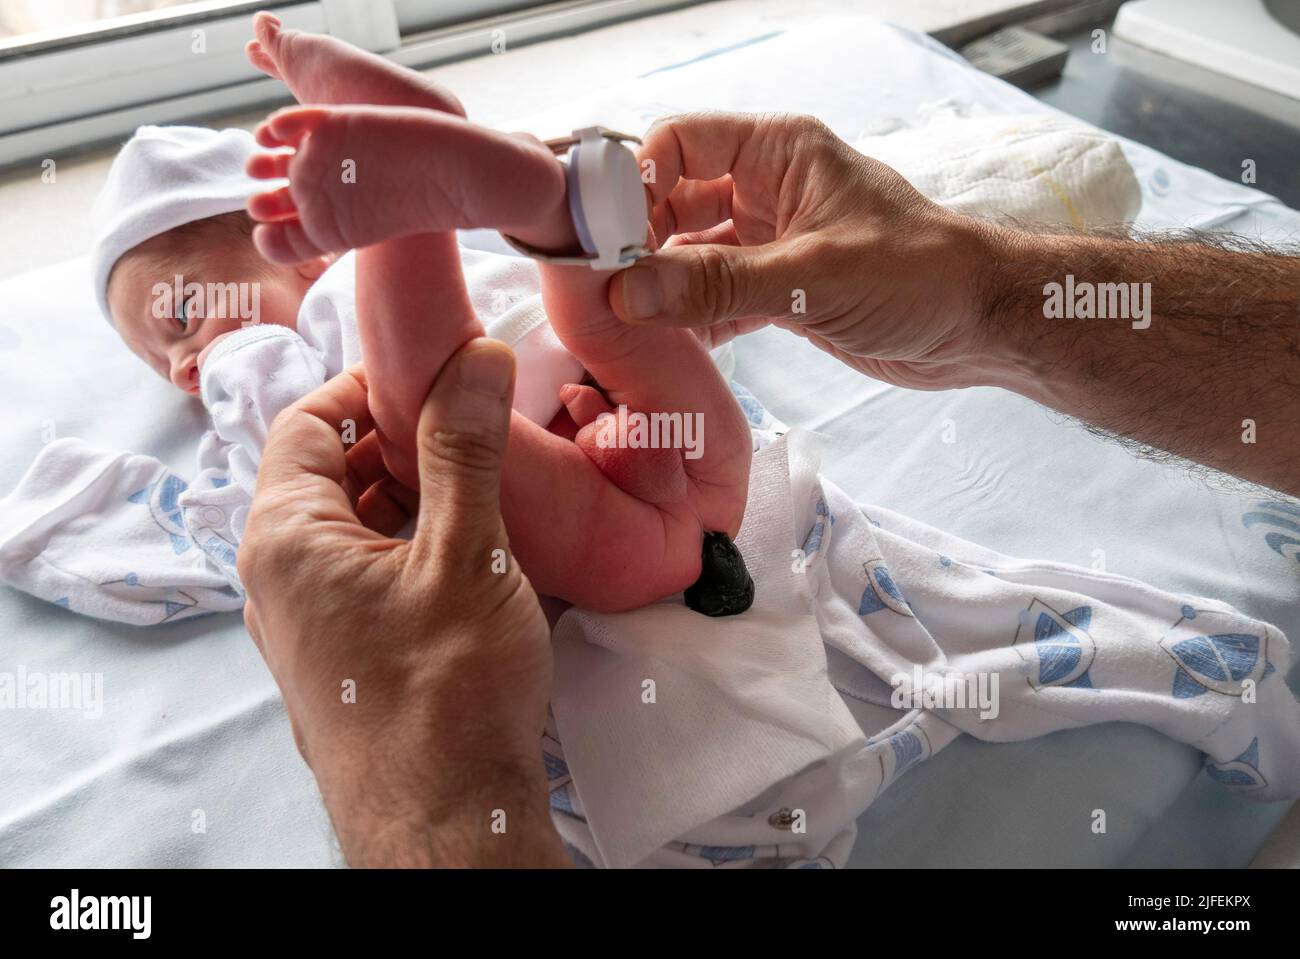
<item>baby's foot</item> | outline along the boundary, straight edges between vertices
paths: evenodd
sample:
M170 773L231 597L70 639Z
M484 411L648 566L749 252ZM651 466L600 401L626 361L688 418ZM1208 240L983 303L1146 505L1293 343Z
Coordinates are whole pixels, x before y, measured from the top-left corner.
M465 117L464 107L451 91L418 72L404 68L378 55L362 50L331 36L284 28L278 18L266 11L254 16L255 39L248 42L245 49L248 59L257 69L285 83L298 101L305 104L359 104L366 103L428 108Z
M564 170L547 148L532 138L493 131L447 113L402 106L293 107L273 114L256 129L257 142L268 148L291 147L294 153L257 154L249 160L248 172L259 179L289 178L289 186L252 197L247 210L260 223L253 237L261 253L273 262L293 263L418 233L485 227L516 233L528 243L561 249L573 235L566 207Z

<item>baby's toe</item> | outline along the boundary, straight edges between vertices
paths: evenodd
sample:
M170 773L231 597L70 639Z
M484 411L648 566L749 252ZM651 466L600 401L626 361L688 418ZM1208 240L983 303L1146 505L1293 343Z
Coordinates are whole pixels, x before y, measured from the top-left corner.
M320 256L324 251L320 250L307 235L300 222L296 220L258 224L253 233L253 242L260 254L270 262L289 265L305 262Z
M254 15L253 24L255 37L266 53L274 58L278 53L278 44L283 34L281 20L269 12L263 11Z
M288 187L284 187L255 195L248 200L247 209L250 216L258 222L280 222L298 217L298 210Z
M611 408L599 391L590 386L575 384L567 384L560 389L560 398L577 427L581 428L593 422L603 413L611 412Z
M246 56L252 66L271 77L275 79L282 79L274 61L265 51L258 40L254 39L247 42L245 49Z
M258 127L255 132L255 138L260 145L271 148L282 146L298 146L330 117L329 111L319 107L289 107L277 111L268 116Z
M290 165L294 157L293 153L258 153L250 157L246 164L246 174L256 179L279 179L288 177Z

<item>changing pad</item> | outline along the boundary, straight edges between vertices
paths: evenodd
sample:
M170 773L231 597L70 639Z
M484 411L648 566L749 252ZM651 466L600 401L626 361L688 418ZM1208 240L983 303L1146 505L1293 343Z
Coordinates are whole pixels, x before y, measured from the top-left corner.
M98 720L67 710L0 710L6 776L0 779L0 865L333 865L339 861L310 774L297 756L274 685L235 613L148 631L89 621L6 588L0 591L0 668L102 673L105 705ZM1281 532L1295 517L1277 498L1213 492L1173 468L1143 462L1020 397L991 390L915 394L865 379L779 330L766 330L736 343L736 376L780 419L827 435L822 469L847 492L1005 553L1093 564L1173 590L1215 597L1300 636L1300 566ZM1194 750L1135 727L1114 724L1013 744L988 745L964 737L899 783L862 817L852 863L878 865L1245 865L1286 809L1236 798L1207 779ZM858 16L775 32L738 23L712 56L661 68L640 79L500 126L548 136L594 122L638 133L658 114L708 108L815 113L850 143L917 120L925 105L947 101L981 114L1057 115L1032 97L982 74L927 38ZM0 400L9 413L10 441L0 449L0 490L9 491L48 438L72 435L157 456L176 469L190 463L203 413L141 367L95 315L86 262L80 259L0 283ZM1270 197L1123 142L1142 194L1139 225L1232 229L1276 241L1300 236L1300 217ZM1087 813L1101 806L1108 811L1108 834L1092 835ZM950 420L957 442L942 442Z

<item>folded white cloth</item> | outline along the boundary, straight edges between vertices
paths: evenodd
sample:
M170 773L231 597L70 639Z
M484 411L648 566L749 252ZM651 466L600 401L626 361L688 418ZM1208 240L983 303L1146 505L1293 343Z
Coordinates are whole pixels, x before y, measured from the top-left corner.
M208 128L181 126L143 126L137 129L115 158L91 212L96 236L91 255L93 279L98 303L105 318L112 323L107 297L108 281L114 264L125 252L151 238L186 223L243 209L251 196L268 188L266 181L255 180L245 173L246 160L259 149L252 135L241 129L212 130Z
M179 500L189 484L152 457L100 449L73 437L48 443L15 490L0 502L0 580L55 604L97 618L143 625L164 623L204 613L240 609L244 597L221 568L208 560L191 539Z
M1127 578L1062 564L1011 559L880 508L860 506L817 473L806 434L793 433L756 453L745 523L738 541L754 575L758 600L749 612L723 622L710 621L684 608L679 597L630 613L602 615L570 609L556 627L553 721L543 742L554 822L578 862L609 866L840 866L846 861L855 837L855 820L886 787L964 732L989 741L1019 740L1078 726L1118 720L1142 724L1203 751L1209 776L1258 800L1300 797L1300 706L1282 680L1290 664L1290 647L1280 631L1214 600L1171 594ZM655 702L644 699L645 682L654 681Z
M859 665L865 662L884 676L942 660L943 653L924 629L898 626L896 648L878 644L855 614L841 622L844 604L829 601L835 585L791 571L794 521L806 521L812 539L830 543L826 500L809 496L818 483L805 442L788 449L772 446L756 455L745 527L738 541L756 579L756 606L739 619L705 623L676 601L617 616L570 610L557 626L553 724L546 747L555 821L577 858L607 865L751 863L756 860L841 863L852 847L852 821L893 777L896 764L907 765L951 742L960 727L929 712L900 713L889 708L890 688ZM923 195L960 212L1053 228L1075 229L1129 223L1140 207L1140 189L1117 143L1092 127L1044 116L970 116L943 102L852 146L898 169ZM844 724L844 703L827 699L827 655L833 671L856 665L842 681L866 686L883 707L840 689L862 726ZM878 550L867 549L875 571L867 574L850 562L847 575L873 577L872 605L903 610ZM738 395L758 434L780 430L755 398L741 390ZM672 700L669 707L639 703L641 683L650 680ZM809 832L796 836L784 811L801 808ZM1017 721L1010 736L1023 739L1031 727ZM791 779L790 767L801 762L806 772ZM976 595L961 599L979 609Z
M897 169L922 194L951 209L988 219L1005 220L1023 225L1084 231L1103 227L1126 226L1137 216L1141 203L1140 187L1117 141L1097 129L1052 115L981 115L948 100L924 108L913 120L892 122L886 130L857 140L854 148Z

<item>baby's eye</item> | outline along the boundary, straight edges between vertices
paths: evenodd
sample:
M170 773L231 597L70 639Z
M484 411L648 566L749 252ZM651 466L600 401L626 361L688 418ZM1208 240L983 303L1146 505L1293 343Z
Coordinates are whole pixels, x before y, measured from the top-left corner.
M196 318L198 302L197 304L197 297L192 296L183 300L177 313L176 319L182 331L188 331L189 323Z

